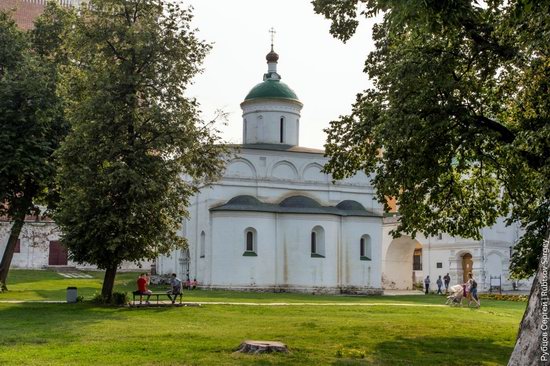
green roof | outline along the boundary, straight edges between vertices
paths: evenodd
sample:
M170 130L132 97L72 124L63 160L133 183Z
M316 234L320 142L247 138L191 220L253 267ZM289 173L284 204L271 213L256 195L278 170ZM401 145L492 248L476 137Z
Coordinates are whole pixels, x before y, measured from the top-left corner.
M375 217L382 217L381 214L365 209L363 205L355 201L344 201L336 206L323 206L318 202L311 198L299 195L289 197L278 203L268 203L259 201L256 197L245 195L234 197L224 204L210 208L209 211L231 211L262 212L292 214L325 214L340 216Z
M274 98L287 99L298 100L298 98L294 91L284 83L283 83L278 80L272 80L268 79L258 84L252 88L245 98L245 100L255 99L260 98Z

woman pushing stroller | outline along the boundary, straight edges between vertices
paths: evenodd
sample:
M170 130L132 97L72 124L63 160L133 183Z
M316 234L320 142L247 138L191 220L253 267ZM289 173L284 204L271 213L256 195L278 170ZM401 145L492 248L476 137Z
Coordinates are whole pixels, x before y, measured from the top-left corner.
M451 305L461 305L464 298L468 299L468 307L473 301L478 308L480 305L479 299L477 295L477 283L473 277L472 273L467 274L469 278L466 283L462 284L455 285L450 288L451 294L447 298L446 304Z

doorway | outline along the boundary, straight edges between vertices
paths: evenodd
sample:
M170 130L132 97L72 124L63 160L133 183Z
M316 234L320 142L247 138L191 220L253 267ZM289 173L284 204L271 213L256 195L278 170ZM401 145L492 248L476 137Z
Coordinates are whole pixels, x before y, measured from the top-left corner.
M68 252L66 248L58 241L50 241L49 252L48 265L68 265Z
M466 283L468 280L468 274L472 272L473 266L473 262L471 253L467 253L462 256L462 261L463 279L463 283Z

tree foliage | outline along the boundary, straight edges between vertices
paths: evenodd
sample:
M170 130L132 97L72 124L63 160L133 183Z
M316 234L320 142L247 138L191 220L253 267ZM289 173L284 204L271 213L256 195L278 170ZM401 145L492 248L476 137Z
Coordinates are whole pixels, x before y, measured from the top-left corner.
M187 216L186 207L190 198L201 185L216 178L224 164L220 156L225 150L211 124L198 120L198 103L184 94L193 76L200 71L199 66L210 46L199 40L190 26L191 12L177 4L158 0L141 1L95 0L82 10L66 36L67 53L72 62L63 72L63 94L69 101L65 112L73 130L60 150L61 171L59 180L62 198L55 219L62 229L64 244L69 248L71 258L78 262L88 262L107 270L102 292L105 297L111 297L114 274L123 260L137 262L154 258L186 243L177 233L183 218Z
M43 18L30 33L20 30L7 13L0 12L0 215L13 222L11 233L0 266L0 281L5 285L16 242L24 222L25 216L29 214L39 214L38 203L46 205L51 197L52 188L56 167L53 154L68 130L63 116L62 101L57 95L58 77L56 63L52 56L58 53L58 45L52 40L60 35L54 28L45 33L44 28L47 24L59 26L64 20L63 16L52 23L44 19L60 10L53 4L49 4Z
M396 197L399 205L400 220L395 235L401 233L435 235L441 232L478 239L481 227L494 224L499 216L507 217L509 223L519 221L525 232L514 250L512 271L517 276L531 276L537 271L543 240L548 236L550 205L550 130L549 118L550 46L550 3L546 1L488 1L483 4L466 0L445 1L351 0L340 1L314 0L315 11L332 20L331 33L345 42L353 35L361 17L382 14L384 19L372 28L376 48L368 57L364 67L375 87L358 95L351 114L331 123L325 148L330 160L326 168L337 180L349 176L360 170L374 174L373 183L380 201L385 202L387 197Z

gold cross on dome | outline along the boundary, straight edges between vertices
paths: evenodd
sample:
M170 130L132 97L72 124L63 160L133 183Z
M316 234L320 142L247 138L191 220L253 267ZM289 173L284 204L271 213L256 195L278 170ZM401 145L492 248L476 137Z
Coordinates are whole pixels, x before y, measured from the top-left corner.
M274 28L272 26L271 29L270 28L269 33L271 33L271 50L273 51L274 36L276 32Z

